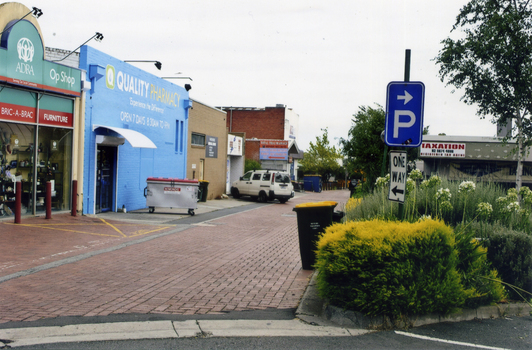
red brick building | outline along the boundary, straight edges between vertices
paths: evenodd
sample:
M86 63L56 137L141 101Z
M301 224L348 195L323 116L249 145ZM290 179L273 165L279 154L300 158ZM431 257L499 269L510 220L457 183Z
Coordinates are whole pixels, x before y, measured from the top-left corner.
M274 107L257 108L255 107L218 107L227 113L226 123L229 133L245 133L245 158L255 160L260 162L263 169L270 169L283 170L288 172L292 175L292 179L297 180L297 159L299 159L299 149L296 142L298 133L299 121L299 116L291 109L282 104L278 104ZM283 140L288 142L276 148L270 148L271 140Z

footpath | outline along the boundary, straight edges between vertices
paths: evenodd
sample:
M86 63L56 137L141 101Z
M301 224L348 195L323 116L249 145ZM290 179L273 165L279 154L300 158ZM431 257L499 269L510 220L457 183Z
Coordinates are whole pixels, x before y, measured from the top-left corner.
M331 324L312 325L295 318L293 312L300 303L314 271L301 270L296 215L292 209L298 203L326 200L338 201L340 211L349 198L349 190L341 190L318 193L296 193L296 197L284 204L273 202L263 205L247 199L223 199L199 203L194 216L189 216L184 209L157 208L151 215L147 210L71 217L69 213L54 214L49 221L42 217L23 217L21 224L13 224L13 218L1 219L0 224L0 245L4 248L0 260L0 337L11 347L38 343L106 339L169 337L168 329L176 336L209 334L216 335L340 335L353 335L367 332L363 330L349 331ZM250 319L246 312L280 310L272 319Z

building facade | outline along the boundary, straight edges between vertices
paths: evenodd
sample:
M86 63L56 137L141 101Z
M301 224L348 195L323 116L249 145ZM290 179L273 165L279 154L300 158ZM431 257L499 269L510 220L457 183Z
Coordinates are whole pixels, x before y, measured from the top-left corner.
M83 213L97 213L105 211L116 211L121 208L133 210L147 207L144 192L147 177L185 178L187 166L188 124L189 110L192 105L187 90L88 46L82 46L80 53L80 68L87 72L87 80L85 105L84 150Z
M228 137L226 123L226 112L194 100L192 109L190 109L188 143L187 178L208 181L208 191L207 200L219 198L226 192L226 186L227 150Z
M297 138L299 126L299 116L290 108L278 103L275 107L256 108L242 107L218 107L227 112L227 126L230 133L245 133L245 159L252 159L260 162L263 169L271 169L287 171L291 174L293 180L297 180L297 158L292 157L299 154L299 150L297 144Z
M417 167L424 171L425 177L435 174L443 176L451 180L470 180L495 182L510 186L516 183L517 158L515 141L503 143L500 137L447 136L424 135L422 144L419 150L419 157L423 162ZM532 186L532 156L529 152L523 164L523 174L522 181L524 185Z
M51 184L51 205L53 210L67 210L71 208L71 185L73 180L78 178L79 145L76 141L77 130L80 126L81 104L81 86L82 74L81 70L63 65L45 58L45 50L39 25L35 18L28 16L32 11L23 5L16 3L0 4L0 25L2 29L0 51L0 213L11 209L14 204L14 193L15 181L22 182L22 213L34 214L45 210L46 182Z

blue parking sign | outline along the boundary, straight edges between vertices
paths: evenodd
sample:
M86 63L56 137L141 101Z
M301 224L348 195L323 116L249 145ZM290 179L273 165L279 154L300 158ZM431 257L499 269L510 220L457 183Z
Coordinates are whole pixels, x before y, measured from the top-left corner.
M387 89L386 115L385 128L385 142L388 146L411 147L418 147L422 144L423 121L425 87L422 82L389 82Z

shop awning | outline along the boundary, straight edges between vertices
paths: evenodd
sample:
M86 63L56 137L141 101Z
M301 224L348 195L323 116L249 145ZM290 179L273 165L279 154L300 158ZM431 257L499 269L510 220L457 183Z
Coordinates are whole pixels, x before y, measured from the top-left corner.
M93 131L98 128L105 128L113 131L121 135L130 143L132 147L141 148L157 148L155 144L147 137L140 132L128 129L99 125L93 125Z

